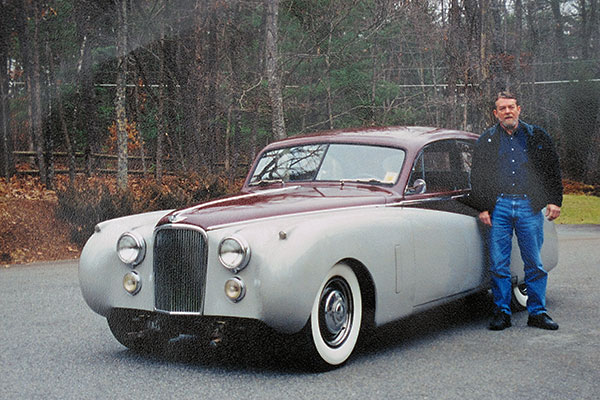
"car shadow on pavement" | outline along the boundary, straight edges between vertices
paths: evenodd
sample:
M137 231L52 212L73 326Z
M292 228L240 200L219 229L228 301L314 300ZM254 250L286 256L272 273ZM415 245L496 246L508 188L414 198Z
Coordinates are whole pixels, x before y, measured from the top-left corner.
M182 364L194 368L235 371L273 371L279 373L295 373L310 372L310 366L306 365L301 353L300 346L295 341L295 336L286 336L278 333L265 326L254 325L249 328L231 335L226 335L219 343L215 343L207 337L191 335L181 335L160 346L145 353L140 353L124 348L119 357L142 359L149 362Z
M412 343L428 340L446 332L450 332L454 329L472 326L478 329L486 329L493 305L491 294L486 292L477 294L442 305L433 308L371 330L364 334L358 348L355 351L354 357L376 353L392 348L396 348L400 346L408 346Z
M147 361L162 363L175 363L198 368L223 369L230 371L272 371L295 374L311 372L311 367L306 362L298 335L288 336L282 335L262 325L253 325L229 335L225 335L217 344L206 337L182 335L157 348L146 354L140 354L125 349L119 356L126 358L143 358ZM477 330L486 326L491 306L491 300L487 294L455 301L381 327L366 329L362 334L357 347L349 362L374 354L436 336L457 327L477 325Z

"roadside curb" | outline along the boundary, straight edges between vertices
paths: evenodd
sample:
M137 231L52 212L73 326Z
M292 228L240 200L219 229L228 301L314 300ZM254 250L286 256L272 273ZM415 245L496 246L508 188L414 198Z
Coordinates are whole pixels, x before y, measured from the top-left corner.
M30 263L16 264L0 264L0 269L8 269L24 267L42 267L50 265L67 265L71 264L76 268L79 261L79 257L75 259L58 260L46 261L38 261Z

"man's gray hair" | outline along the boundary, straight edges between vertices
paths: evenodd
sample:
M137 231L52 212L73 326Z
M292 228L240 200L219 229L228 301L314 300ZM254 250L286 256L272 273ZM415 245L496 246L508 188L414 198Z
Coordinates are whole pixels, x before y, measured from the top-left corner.
M514 99L517 103L518 105L518 100L516 96L512 93L509 91L502 91L498 93L494 101L494 106L495 104L495 102L500 99Z
M507 90L503 90L505 91L499 92L496 96L496 100L495 98L494 103L499 100L502 99L513 99L517 101L517 103L519 102L516 96Z

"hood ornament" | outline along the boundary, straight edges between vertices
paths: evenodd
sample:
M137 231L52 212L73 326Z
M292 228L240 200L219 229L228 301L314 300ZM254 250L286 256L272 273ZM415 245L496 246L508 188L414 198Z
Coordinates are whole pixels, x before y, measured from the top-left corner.
M185 216L180 213L176 213L172 214L167 217L169 222L172 223L177 223L183 221L185 218Z

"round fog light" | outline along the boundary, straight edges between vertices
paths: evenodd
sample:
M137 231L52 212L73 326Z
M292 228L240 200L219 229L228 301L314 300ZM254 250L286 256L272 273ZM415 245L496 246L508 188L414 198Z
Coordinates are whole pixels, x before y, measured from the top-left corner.
M242 280L238 277L234 277L226 281L225 286L225 293L229 300L234 302L238 302L244 298L245 294L245 286Z
M124 275L123 282L123 286L126 291L132 295L136 294L140 291L141 287L141 280L138 273L135 271L131 271Z

